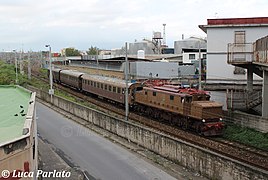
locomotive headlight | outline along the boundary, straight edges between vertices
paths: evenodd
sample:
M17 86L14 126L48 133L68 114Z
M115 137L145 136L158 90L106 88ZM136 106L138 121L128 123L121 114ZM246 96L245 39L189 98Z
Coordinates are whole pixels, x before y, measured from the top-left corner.
M224 119L220 118L218 119L221 121Z
M205 119L202 119L202 122L205 123Z

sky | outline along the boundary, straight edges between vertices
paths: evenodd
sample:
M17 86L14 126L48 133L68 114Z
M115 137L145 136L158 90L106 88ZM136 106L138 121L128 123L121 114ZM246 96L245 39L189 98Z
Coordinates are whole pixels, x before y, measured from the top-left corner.
M268 0L158 0L0 0L0 51L22 50L27 51L32 50L34 51L47 50L44 45L49 44L54 52L58 52L61 48L72 47L81 50L88 50L89 47L95 46L101 49L108 49L121 48L126 42L130 43L141 40L144 38L151 39L154 32L163 32L163 23L166 23L166 40L169 47L174 47L174 41L181 40L183 34L186 39L192 36L201 37L206 37L206 34L197 26L207 24L207 19L221 18L268 17Z

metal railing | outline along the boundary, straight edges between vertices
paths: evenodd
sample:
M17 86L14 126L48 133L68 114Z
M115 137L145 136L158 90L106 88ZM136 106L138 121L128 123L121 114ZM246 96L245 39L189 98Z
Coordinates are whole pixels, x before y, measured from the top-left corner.
M253 47L252 43L245 43L241 44L233 43L229 43L228 46L228 52L227 62L231 64L234 63L245 63L252 62L253 60Z

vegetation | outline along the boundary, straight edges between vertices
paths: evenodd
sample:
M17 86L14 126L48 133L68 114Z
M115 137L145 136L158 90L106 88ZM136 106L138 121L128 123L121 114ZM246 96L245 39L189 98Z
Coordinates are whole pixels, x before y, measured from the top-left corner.
M87 52L88 55L98 55L98 53L99 49L96 47L91 46Z
M7 64L2 61L0 61L0 84L3 85L15 84L15 80L16 74L15 76L14 66L12 65Z
M11 85L16 83L16 76L15 69L15 65L11 64L8 64L3 61L0 60L0 84L3 85ZM19 67L18 70L18 85L24 86L23 85L28 83L28 81L25 75L22 75L19 71Z
M79 50L78 50L74 48L66 48L65 52L66 56L80 56L81 55Z
M261 149L266 150L268 150L268 133L262 133L250 128L244 127L239 126L234 124L231 124L226 127L224 138L225 138L229 140L234 141L247 145Z

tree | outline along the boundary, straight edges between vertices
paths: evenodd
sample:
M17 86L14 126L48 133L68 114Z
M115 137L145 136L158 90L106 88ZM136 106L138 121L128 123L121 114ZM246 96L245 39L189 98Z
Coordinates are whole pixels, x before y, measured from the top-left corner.
M91 46L87 52L88 55L97 55L99 50L97 47L95 47Z
M80 50L78 50L74 48L66 48L65 51L66 56L80 56L81 55L79 51Z

